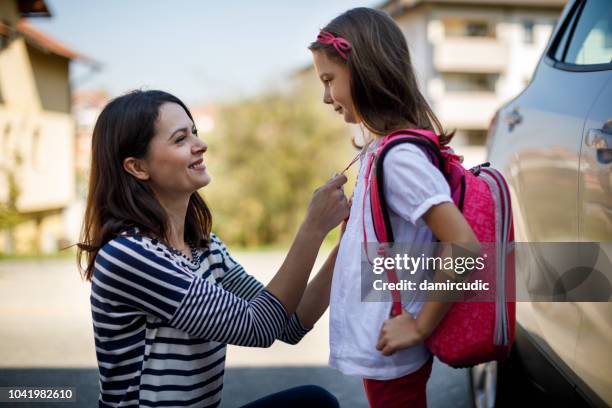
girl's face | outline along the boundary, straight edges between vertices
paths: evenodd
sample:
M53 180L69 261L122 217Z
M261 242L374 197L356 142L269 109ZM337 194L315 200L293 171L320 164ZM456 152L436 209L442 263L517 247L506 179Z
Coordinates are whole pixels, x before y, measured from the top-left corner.
M204 164L203 155L209 147L198 136L194 124L182 107L175 103L165 103L160 106L158 119L156 125L156 133L150 142L147 154L138 167L144 172L144 180L148 180L154 192L161 197L172 197L188 195L209 184L211 179Z
M346 65L329 58L325 52L320 50L315 50L312 52L315 69L324 86L324 92L323 103L332 105L336 112L343 115L345 122L350 123L359 123L358 117L355 112L350 90L350 72Z

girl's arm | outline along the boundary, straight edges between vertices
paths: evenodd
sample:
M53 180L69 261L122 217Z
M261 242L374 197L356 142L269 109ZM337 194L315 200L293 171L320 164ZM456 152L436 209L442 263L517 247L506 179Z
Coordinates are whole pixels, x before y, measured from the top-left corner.
M413 346L425 340L435 329L451 306L452 302L436 301L426 301L416 319L410 314L404 311L401 315L392 318L384 322L380 334L377 349L382 351L384 355L390 355L399 349ZM479 243L473 231L455 204L446 202L432 207L423 215L423 219L441 243Z

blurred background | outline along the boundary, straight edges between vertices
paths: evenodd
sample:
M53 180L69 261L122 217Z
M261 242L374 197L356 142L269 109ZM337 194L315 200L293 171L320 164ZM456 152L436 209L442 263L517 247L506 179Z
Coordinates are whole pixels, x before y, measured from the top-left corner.
M395 19L406 35L420 87L445 127L457 130L453 145L469 166L484 161L488 126L496 108L522 91L528 82L566 1L562 0L416 0L362 1L350 0L285 2L272 0L253 2L143 1L0 0L0 328L0 385L76 385L80 405L91 406L97 399L97 372L89 303L89 284L80 279L72 247L78 240L87 192L92 130L98 115L109 100L134 88L167 90L185 101L193 113L199 132L209 145L207 165L214 181L202 191L214 214L214 229L249 272L266 283L278 268L314 189L347 165L356 152L349 140L360 135L359 127L347 126L322 100L323 89L313 69L307 47L322 26L341 12L358 5L384 9ZM347 406L366 406L359 378L349 378L327 368L327 315L297 347L278 344L267 350L229 348L223 404L233 407L268 393L299 384L316 383L328 387ZM431 393L431 406L469 405L465 372L436 364L430 386L438 391ZM320 254L322 259L337 239L338 231L333 231Z

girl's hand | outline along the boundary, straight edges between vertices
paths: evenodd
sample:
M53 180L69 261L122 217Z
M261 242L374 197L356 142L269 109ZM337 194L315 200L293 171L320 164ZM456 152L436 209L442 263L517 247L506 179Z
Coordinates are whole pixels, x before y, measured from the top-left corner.
M390 318L383 323L376 348L386 356L390 356L398 350L414 346L424 341L427 336L422 333L417 324L417 320L410 314L403 310L401 315Z

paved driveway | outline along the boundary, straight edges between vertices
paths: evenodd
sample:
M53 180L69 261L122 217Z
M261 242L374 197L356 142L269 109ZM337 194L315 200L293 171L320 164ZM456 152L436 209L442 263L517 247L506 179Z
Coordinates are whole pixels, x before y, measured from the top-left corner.
M89 285L81 281L72 259L37 261L0 261L0 386L14 385L27 386L76 386L78 403L48 404L43 407L62 406L96 406L98 387L96 363L89 305ZM267 394L294 386L305 384L317 384L325 387L337 396L344 407L367 407L360 379L343 375L327 367L328 338L326 314L308 336L297 346L291 346L278 342L269 349L254 349L230 346L228 353L223 407L235 407ZM429 385L428 399L430 407L468 406L466 370L454 370L436 362ZM276 252L238 253L233 255L248 271L263 282L267 282L282 263L283 254Z

